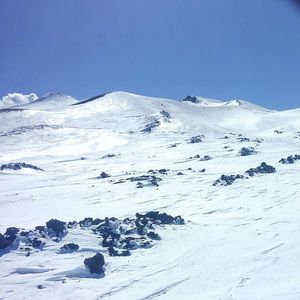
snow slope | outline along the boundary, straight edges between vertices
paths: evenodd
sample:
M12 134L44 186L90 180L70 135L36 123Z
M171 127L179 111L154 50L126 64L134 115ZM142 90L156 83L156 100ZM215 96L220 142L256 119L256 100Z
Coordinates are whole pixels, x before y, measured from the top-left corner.
M49 242L43 251L36 251L27 258L21 250L0 251L0 299L244 299L300 299L300 228L299 179L300 161L293 164L280 164L279 159L300 153L300 109L285 111L272 111L244 101L219 101L201 98L199 103L181 102L168 99L154 98L122 92L113 92L93 98L89 101L78 101L71 97L58 94L51 94L23 106L21 111L0 111L0 165L11 162L25 162L42 168L45 172L25 169L0 171L1 194L0 199L0 232L4 233L7 227L12 226L33 229L52 218L66 221L81 220L87 217L133 217L135 213L156 210L173 215L181 215L187 222L181 226L172 225L158 227L157 232L163 238L150 249L136 249L127 257L110 257L94 235L87 229L73 228L60 243ZM250 168L256 167L265 161L276 168L277 172L272 174L260 174L247 179L241 179L228 186L212 186L221 175L242 174ZM92 277L82 264L84 259L93 255L98 251L103 252L106 263L105 277L101 278ZM159 185L137 188L135 183L124 180L130 176L146 175L150 169L163 169L168 169L167 173L158 175L162 180ZM68 242L75 242L81 247L79 252L67 254L58 254L59 247ZM257 153L249 156L239 156L241 147L253 147ZM191 144L189 138L200 135L202 142ZM96 178L104 171L112 177L102 179ZM211 156L210 160L199 160L205 156ZM116 154L110 158L106 154Z

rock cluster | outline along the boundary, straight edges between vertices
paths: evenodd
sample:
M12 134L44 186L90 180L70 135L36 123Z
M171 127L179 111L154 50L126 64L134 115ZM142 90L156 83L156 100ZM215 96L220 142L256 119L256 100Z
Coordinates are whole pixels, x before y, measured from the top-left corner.
M253 155L257 153L255 149L252 147L242 147L240 151L239 152L240 156L246 156Z
M19 170L25 168L27 168L40 171L44 171L44 170L34 165L25 163L25 162L20 163L22 162L12 163L12 162L10 163L1 165L0 167L0 171L7 170Z
M103 219L87 217L80 221L72 221L67 223L56 219L52 219L46 222L46 226L36 226L34 230L26 231L22 229L14 227L7 228L6 232L0 235L0 251L11 251L17 248L27 256L31 255L33 250L42 250L46 243L50 241L60 243L64 237L68 234L68 229L71 230L78 226L85 230L90 230L90 233L95 235L101 238L100 245L108 250L104 251L110 256L127 256L131 255L131 251L140 248L149 248L153 246L153 242L160 240L162 238L154 231L159 227L167 225L182 225L186 223L181 216L174 217L168 214L155 211L151 211L144 214L136 213L135 218L126 218L121 220L114 217L110 218L107 217ZM95 256L84 259L84 264L92 274L104 274L103 268L105 263L103 254L99 252ZM79 245L71 242L63 245L59 249L58 254L72 253L79 250Z
M246 179L250 178L248 176L252 177L253 176L257 174L262 174L275 173L276 171L275 167L269 165L264 162L262 162L261 165L255 168L251 168L245 172L245 175L238 174L236 175L223 175L213 183L214 186L219 185L226 186L230 185L235 181L238 179Z
M294 161L300 160L300 155L296 154L297 155L292 156L294 155L291 155L286 158L281 158L279 161L279 163L286 164L293 164L296 162Z

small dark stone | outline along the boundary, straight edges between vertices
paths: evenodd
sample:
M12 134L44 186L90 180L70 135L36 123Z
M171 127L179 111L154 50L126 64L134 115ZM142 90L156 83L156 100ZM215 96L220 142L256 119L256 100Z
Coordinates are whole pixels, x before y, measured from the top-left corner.
M70 228L72 228L76 226L77 225L77 221L72 221L68 222L68 223L67 227Z
M141 182L137 182L137 186L135 187L139 188L143 188L144 186Z
M89 217L85 218L84 220L80 221L79 222L80 227L89 227L93 225L93 218Z
M46 288L42 285L37 285L37 288L39 289L43 289Z
M104 257L101 253L97 253L95 256L88 258L87 257L84 261L85 266L89 269L90 273L95 274L103 274L104 272L103 267L105 263L104 258Z
M160 236L152 231L151 230L148 234L147 232L147 237L148 237L153 240L160 240L161 239Z
M196 136L192 137L186 141L188 142L186 143L193 144L202 142L202 136L198 135Z
M79 247L77 244L73 243L69 243L64 245L60 248L61 252L73 252L78 251Z
M176 216L175 219L175 224L181 225L185 224L185 223L184 219L180 216Z
M166 169L160 169L159 168L158 173L166 175L164 174L167 174L168 170Z
M110 177L110 175L106 174L108 173L102 172L98 178L101 178L102 179Z

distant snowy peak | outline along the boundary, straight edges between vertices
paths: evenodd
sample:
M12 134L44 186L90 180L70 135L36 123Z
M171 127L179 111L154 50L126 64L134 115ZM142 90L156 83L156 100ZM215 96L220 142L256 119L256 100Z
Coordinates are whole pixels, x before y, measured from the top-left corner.
M256 107L258 109L260 109L267 110L267 109L249 102L241 100L235 100L223 101L215 99L207 98L196 96L188 96L182 100L182 102L191 103L198 105L196 106L211 107L216 107L229 106L233 107L240 106Z
M32 93L28 94L14 93L9 93L9 94L3 97L2 96L2 101L0 101L0 108L6 108L14 106L18 106L22 105L27 104L34 101L38 99L38 97L36 94Z
M50 93L46 94L32 102L24 106L31 108L44 109L55 108L61 108L63 107L72 105L78 102L78 100L77 100L71 96L68 96L58 92L54 92L56 93Z

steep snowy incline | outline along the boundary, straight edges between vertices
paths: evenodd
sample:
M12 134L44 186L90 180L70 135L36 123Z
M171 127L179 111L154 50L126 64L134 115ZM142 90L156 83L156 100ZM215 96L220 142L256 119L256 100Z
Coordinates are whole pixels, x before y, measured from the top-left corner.
M200 98L200 103L146 97L122 92L114 92L86 101L70 101L59 107L52 98L23 106L23 111L0 112L0 233L4 234L8 227L15 226L39 238L34 241L17 239L10 247L0 250L0 299L123 299L128 300L155 299L197 299L210 300L279 299L298 300L300 293L300 234L299 172L300 168L300 110L272 111L242 101L224 102ZM137 220L136 212L145 213L150 211L157 211L184 218L185 224L155 225L151 229L141 226L139 231L127 232L127 237L144 243L128 244L126 250L121 244L121 238L113 242L96 232L105 217L117 217L126 228L131 220ZM65 221L83 221L69 226L66 236L52 236L43 228L50 219ZM93 256L98 252L104 255L104 276L91 274L83 262ZM108 244L112 242L114 250L130 251L130 256L114 256ZM64 252L60 248L69 243L76 243L80 249ZM156 231L151 240L148 235L150 230ZM118 233L113 227L114 236L118 239ZM264 161L268 167L260 167Z

